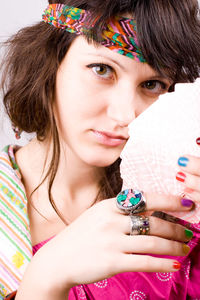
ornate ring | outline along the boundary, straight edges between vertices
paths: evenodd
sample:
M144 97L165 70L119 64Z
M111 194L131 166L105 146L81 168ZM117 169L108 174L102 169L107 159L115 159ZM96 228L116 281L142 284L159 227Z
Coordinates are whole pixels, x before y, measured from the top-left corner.
M119 193L116 198L117 207L121 210L127 214L135 214L140 212L144 212L145 210L146 205L146 201L143 195L143 192L138 190L128 189L126 189Z
M149 224L149 218L144 216L140 216L130 215L131 221L131 226L130 235L146 235L148 234L150 229Z

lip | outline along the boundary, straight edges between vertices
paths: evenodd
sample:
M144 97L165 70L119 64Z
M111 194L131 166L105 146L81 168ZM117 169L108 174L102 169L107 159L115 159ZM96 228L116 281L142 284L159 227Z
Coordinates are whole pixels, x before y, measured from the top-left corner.
M124 144L127 140L128 138L124 136L120 135L116 135L116 134L110 132L102 131L93 130L95 137L99 143L104 145L106 146L110 146L115 147Z

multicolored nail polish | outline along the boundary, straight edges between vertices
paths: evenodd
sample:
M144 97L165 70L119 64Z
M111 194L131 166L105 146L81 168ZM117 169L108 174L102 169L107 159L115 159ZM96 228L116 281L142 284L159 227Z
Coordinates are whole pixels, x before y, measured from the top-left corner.
M188 194L191 194L195 191L193 189L186 187L184 188L184 192Z
M186 256L190 251L190 247L188 245L184 244L182 246L183 251L185 254Z
M179 181L184 183L186 178L186 175L182 172L178 172L176 175L176 179Z
M173 264L173 268L177 270L179 270L181 267L181 263L177 261L176 260Z
M196 140L197 145L200 145L200 138L199 136Z
M191 207L195 204L194 203L193 201L189 199L184 198L180 200L182 201L181 202L182 206L187 207Z
M193 237L193 232L191 230L187 229L185 229L185 236L190 239Z
M189 160L188 158L184 157L180 157L178 160L178 165L182 167L187 167Z

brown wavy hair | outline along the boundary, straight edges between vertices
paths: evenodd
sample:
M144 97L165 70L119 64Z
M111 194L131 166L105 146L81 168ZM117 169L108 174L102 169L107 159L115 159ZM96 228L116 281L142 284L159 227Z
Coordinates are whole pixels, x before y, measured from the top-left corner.
M49 182L49 200L57 213L65 223L65 221L55 204L51 193L51 189L55 178L60 157L60 140L53 112L53 106L55 91L56 74L61 63L76 35L54 27L43 22L39 22L35 25L22 29L5 43L7 54L3 63L4 70L2 78L3 100L7 113L11 121L15 126L28 133L36 133L37 139L43 142L49 135L53 142L53 152L50 167L42 182L48 178ZM95 18L98 14L99 19L87 41L95 43L99 41L104 24L112 15L132 14L137 24L138 38L143 55L149 65L159 73L170 78L174 83L181 82L192 82L199 76L200 58L200 27L198 1L194 0L103 0L72 0L64 1L49 1L49 3L61 3L88 10L89 10ZM121 189L122 183L119 170L120 158L105 170L105 174L100 183L101 187L95 201L105 198L114 197Z

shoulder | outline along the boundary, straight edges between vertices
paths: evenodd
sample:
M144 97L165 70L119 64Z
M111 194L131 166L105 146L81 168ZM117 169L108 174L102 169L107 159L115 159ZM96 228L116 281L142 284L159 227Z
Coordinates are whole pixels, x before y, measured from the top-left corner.
M27 266L30 261L32 254L31 240L28 215L27 210L27 200L24 188L21 179L20 172L15 160L15 152L19 146L8 145L0 153L0 221L1 225L0 236L1 243L0 244L0 258L3 267L0 270L0 277L5 279L5 291L8 293L17 288Z
M13 145L7 145L0 153L0 200L3 204L5 208L5 204L8 206L13 205L19 209L22 210L26 208L26 197L24 187L21 180L21 175L18 167L15 160L15 151L20 147Z
M15 158L15 151L20 147L13 145L6 145L0 152L0 170L2 174L4 174L3 173L8 175L13 176L15 177L16 171L19 171L19 169L16 163Z
M0 153L0 189L2 192L2 186L7 185L11 188L9 189L16 189L13 187L16 187L16 184L19 185L21 181L21 177L18 166L17 165L15 159L15 151L17 150L18 146L11 145L7 145ZM10 185L11 183L11 187Z

